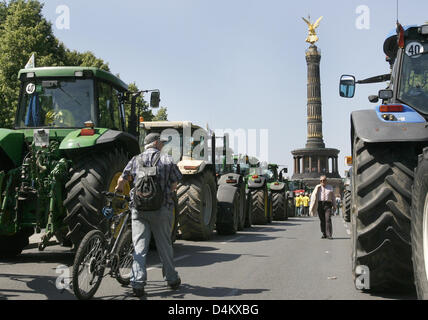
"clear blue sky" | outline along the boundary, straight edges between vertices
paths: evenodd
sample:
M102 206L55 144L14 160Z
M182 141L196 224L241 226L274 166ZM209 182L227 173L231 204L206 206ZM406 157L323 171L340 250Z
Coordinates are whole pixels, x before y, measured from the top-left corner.
M119 73L124 81L137 83L141 89L159 88L162 94L162 104L167 107L170 120L189 120L205 126L208 122L211 128L229 129L269 129L269 162L288 165L291 170L293 164L291 151L305 146L306 140L306 81L307 71L305 57L307 27L300 17L311 15L313 21L324 15L318 32L320 39L318 45L323 54L321 68L324 126L324 138L327 146L341 149L340 164L341 174L345 170L344 157L350 154L350 113L354 110L375 107L367 101L368 94L376 94L383 85L358 87L356 99L344 100L338 95L338 82L342 74L353 74L361 78L389 72L382 48L386 34L396 26L396 0L349 1L331 0L327 1L239 0L124 0L118 1L84 0L46 0L44 14L54 25L54 33L68 48L83 51L90 50L109 63L112 73ZM402 24L421 24L428 20L428 0L400 0L399 18ZM67 5L70 9L70 30L59 30L55 28L57 5ZM356 8L365 4L370 10L370 29L357 29L356 24L357 17Z

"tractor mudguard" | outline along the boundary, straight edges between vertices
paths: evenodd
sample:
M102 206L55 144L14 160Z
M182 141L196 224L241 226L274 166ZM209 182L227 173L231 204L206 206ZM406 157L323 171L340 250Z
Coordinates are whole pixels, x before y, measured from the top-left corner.
M403 121L387 121L381 120L379 113L375 110L362 110L353 112L351 116L352 138L356 135L362 140L367 143L396 142L411 142L428 141L428 123L418 114L412 114L412 122L407 122L405 118L402 118ZM401 115L397 113L392 113L398 118Z
M266 184L266 178L259 176L257 179L249 178L248 183L248 188L251 189L256 189L263 188Z
M218 185L230 185L238 188L241 184L243 181L242 176L238 174L233 173L229 173L221 176L218 181Z
M105 146L116 143L123 146L126 151L132 156L139 154L140 152L138 141L135 137L127 133L123 132L105 129L95 129L95 134L91 136L81 136L81 130L77 130L72 132L65 137L60 146L60 150L66 151L73 151L84 148L92 148L96 146Z
M286 185L284 183L278 182L276 183L271 183L270 186L270 190L273 192L281 192L285 190Z
M239 188L229 185L220 185L217 192L217 224L223 223L227 224L229 223L233 223L233 208L235 196L239 191Z
M24 140L24 133L6 129L0 129L0 159L2 166L8 169L11 169L20 165L21 165L22 159L23 148Z
M118 131L109 130L97 140L97 145L107 144L111 143L115 143L117 142L121 145L125 146L125 150L127 150L132 157L141 153L140 148L138 141L136 137L126 132L122 132Z

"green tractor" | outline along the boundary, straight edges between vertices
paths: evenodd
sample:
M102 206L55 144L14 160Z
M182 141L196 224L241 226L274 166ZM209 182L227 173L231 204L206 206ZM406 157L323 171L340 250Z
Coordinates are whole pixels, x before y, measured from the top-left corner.
M262 168L259 164L250 168L249 173L247 177L248 198L251 203L251 215L252 223L256 225L263 225L270 224L273 220L273 205L272 196L269 191L268 184L268 180L267 176L269 176L268 169Z
M131 95L126 84L114 75L96 68L76 67L52 67L20 70L19 75L21 86L19 104L16 115L14 130L0 129L0 258L9 258L19 255L29 243L29 237L44 230L38 249L43 250L54 236L64 245L76 247L88 232L95 229L107 230L109 226L102 213L105 200L101 191L114 191L117 180L130 158L140 152L137 130L137 121L136 98L141 92ZM132 97L131 116L126 120L124 104ZM152 107L159 107L159 92L152 92Z
M245 205L244 214L245 218L244 223L244 228L250 228L253 224L253 207L254 203L251 195L253 191L248 187L249 181L253 177L253 173L257 170L259 170L260 164L258 159L253 157L238 155L234 155L234 172L238 173L243 179L243 183L245 187Z
M284 221L288 220L288 205L287 192L288 190L287 185L284 181L283 174L288 173L288 169L284 168L278 174L279 166L276 164L269 164L268 168L263 172L263 176L267 177L267 183L268 189L272 203L272 213L274 221Z

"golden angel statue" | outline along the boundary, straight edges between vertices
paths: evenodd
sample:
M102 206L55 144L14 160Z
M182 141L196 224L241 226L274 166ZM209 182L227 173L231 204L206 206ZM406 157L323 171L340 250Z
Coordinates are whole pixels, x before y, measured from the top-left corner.
M319 40L319 39L316 33L316 29L318 28L323 17L320 17L313 25L310 21L310 16L308 19L302 18L308 25L309 29L308 30L309 34L307 39L305 41L313 45L314 44Z

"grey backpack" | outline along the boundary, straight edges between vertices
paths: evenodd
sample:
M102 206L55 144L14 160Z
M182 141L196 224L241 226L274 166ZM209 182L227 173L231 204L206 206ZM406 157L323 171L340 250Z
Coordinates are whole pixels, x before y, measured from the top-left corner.
M146 167L143 161L143 157L141 156L137 159L138 163L134 188L134 195L133 200L135 207L138 211L154 211L158 210L162 207L163 201L163 195L160 184L157 178L157 165L159 162L161 155L160 151L154 157L152 161L151 167Z

